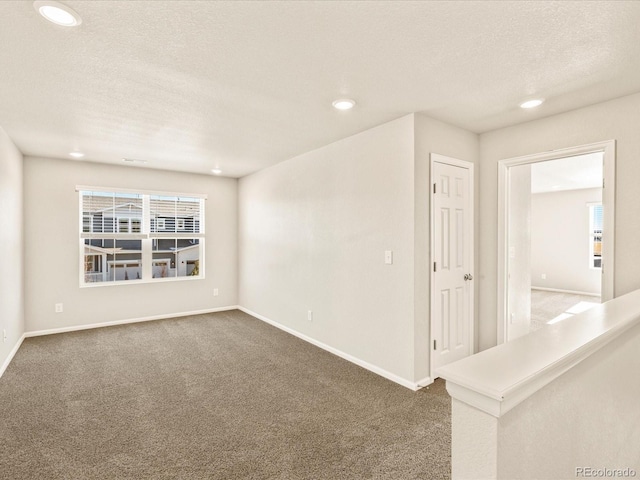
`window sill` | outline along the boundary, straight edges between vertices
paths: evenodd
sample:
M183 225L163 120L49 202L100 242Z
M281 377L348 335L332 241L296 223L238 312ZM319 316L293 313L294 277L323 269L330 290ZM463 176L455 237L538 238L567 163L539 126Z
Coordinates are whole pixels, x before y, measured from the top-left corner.
M79 288L91 288L113 286L132 285L143 284L166 283L187 281L204 280L206 276L202 275L197 276L189 276L170 278L155 278L148 280L137 279L135 280L128 280L108 282L101 282L81 283Z

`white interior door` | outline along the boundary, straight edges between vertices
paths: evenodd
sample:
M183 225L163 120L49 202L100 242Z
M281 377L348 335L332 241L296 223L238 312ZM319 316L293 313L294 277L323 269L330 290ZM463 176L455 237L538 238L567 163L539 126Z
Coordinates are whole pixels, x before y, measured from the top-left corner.
M433 154L431 158L432 209L431 226L432 255L431 312L431 362L432 378L438 375L433 373L439 367L448 363L459 360L473 353L473 175L473 164Z

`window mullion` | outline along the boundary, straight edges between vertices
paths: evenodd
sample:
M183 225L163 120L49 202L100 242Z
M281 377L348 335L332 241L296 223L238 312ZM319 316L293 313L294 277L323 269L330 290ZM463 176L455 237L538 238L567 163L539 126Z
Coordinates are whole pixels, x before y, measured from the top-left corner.
M198 223L199 221L199 233L203 234L204 236L205 232L205 218L204 214L205 200L204 198L201 198L199 202ZM195 219L194 221L194 231L195 229Z
M150 231L150 195L142 195L142 202L143 206L142 213L142 220L141 231L145 236L142 241L142 280L150 280L152 277L152 242L149 235Z

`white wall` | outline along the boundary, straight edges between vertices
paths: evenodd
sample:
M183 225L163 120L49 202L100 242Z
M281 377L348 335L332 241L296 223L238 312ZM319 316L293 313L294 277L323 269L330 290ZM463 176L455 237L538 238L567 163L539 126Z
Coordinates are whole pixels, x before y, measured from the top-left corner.
M637 380L637 373L640 369L640 325L637 325L539 391L498 420L498 479L542 479L577 478L575 467L614 468L632 468L640 475L640 430L636 427L640 422L638 403L640 384Z
M613 475L580 475L576 468L584 467L616 469L631 468L640 474L640 410L638 404L640 389L637 372L640 368L640 288L560 322L438 370L447 381L447 389L452 398L452 479L556 479L608 477Z
M413 380L414 259L413 115L409 115L281 163L241 179L239 185L240 305L326 345L406 380ZM393 265L385 265L384 250L393 250ZM307 320L307 310L313 310L313 323Z
M25 223L25 319L27 332L212 309L220 307L237 305L237 180L208 176L85 162L26 157L24 163ZM79 288L78 195L75 189L76 185L83 185L207 194L205 218L207 238L205 256L206 278L201 280L104 286L85 288ZM64 313L54 313L54 303L64 303ZM219 288L219 296L213 297L213 288Z
M478 271L478 264L479 192L479 177L477 169L478 156L478 136L465 130L430 118L422 114L415 114L415 174L414 178L415 206L415 260L414 264L415 280L414 284L415 292L415 379L420 380L430 375L429 369L430 355L430 252L430 153L436 153L476 164L474 184L475 226L476 236L474 257L475 263L474 272ZM477 281L475 286L475 320L477 326L478 310Z
M640 262L640 249L636 247L640 236L640 216L638 212L637 184L640 177L640 137L636 131L640 122L640 93L561 114L482 134L480 138L480 203L482 228L480 232L480 349L486 349L496 344L497 260L497 162L502 159L613 139L617 141L615 277L615 296L640 288L640 277L637 272L637 266Z
M429 376L430 337L429 326L429 160L432 152L473 162L477 162L478 144L477 135L416 113L374 128L241 179L240 186L240 304L248 309L409 382L418 382ZM384 250L394 250L394 265L384 265ZM314 310L314 322L307 322L307 310Z
M601 270L589 268L589 212L588 203L601 202L602 190L598 188L532 194L531 257L532 261L531 278L532 286L537 287L589 293L599 295L601 284ZM542 274L546 274L546 279L541 278Z
M2 257L0 264L0 375L2 374L9 358L24 333L24 300L23 243L23 156L0 126L0 250ZM2 330L6 330L7 337L5 342Z

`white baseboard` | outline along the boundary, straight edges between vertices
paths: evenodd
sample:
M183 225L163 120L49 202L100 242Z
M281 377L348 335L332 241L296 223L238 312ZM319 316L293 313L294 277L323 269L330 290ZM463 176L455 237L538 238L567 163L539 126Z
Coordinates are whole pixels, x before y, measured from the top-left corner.
M4 373L13 359L23 342L26 337L26 334L23 334L9 354L7 358L0 368L0 379Z
M419 382L415 383L351 355L321 342L266 317L239 305L238 309L258 319L320 348L385 378L405 387L415 391L433 382L429 377Z
M587 296L600 297L601 295L597 293L584 292L560 289L550 288L543 287L531 286L531 289L534 290L547 291L561 293L565 293L570 294Z
M434 381L432 377L428 376L420 380L415 384L416 386L415 390L417 390L428 386L432 384Z
M88 324L65 327L43 330L26 332L24 337L31 337L55 334L76 331L99 328L126 324L173 318L210 313L233 310L240 308L236 305L193 311L159 315L120 320L92 324Z
M416 391L433 383L432 377L426 377L417 382L413 382L344 352L305 335L297 331L241 306L235 305L209 309L151 316L91 324L80 325L35 331L25 332L17 343L0 370L1 377L21 345L25 338L98 328L157 320L225 311L238 309L260 320L333 354L407 388Z

